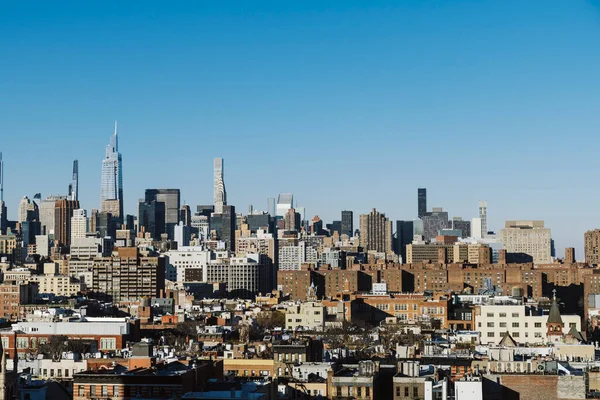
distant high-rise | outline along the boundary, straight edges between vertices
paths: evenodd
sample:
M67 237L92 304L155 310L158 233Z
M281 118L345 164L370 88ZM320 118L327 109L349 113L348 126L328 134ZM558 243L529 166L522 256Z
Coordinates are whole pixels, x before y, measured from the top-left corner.
M423 222L423 235L425 239L429 241L435 239L438 234L439 230L448 229L450 226L448 218L448 213L439 208L434 207L431 212L426 212L420 217Z
M4 166L3 162L2 153L0 153L0 234L2 235L6 233L8 223L7 216L7 210L4 201L3 193L4 189Z
M268 203L268 212L270 216L274 218L276 215L276 203L275 198L269 198L267 199Z
M374 251L378 252L391 253L393 248L392 243L392 222L383 213L379 213L376 209L374 209L368 214L364 214L360 216L360 245L366 251Z
M18 222L34 221L35 220L39 221L39 209L37 204L26 196L24 196L21 200L19 205Z
M413 221L406 221L400 220L396 222L396 226L395 249L395 253L402 257L402 262L405 263L407 262L406 253L406 245L412 243L414 236L414 225Z
M481 220L481 238L485 238L486 237L488 232L487 223L487 202L485 201L479 201L479 217Z
M222 158L214 158L214 201L215 213L222 214L224 209L224 206L227 205L226 191L224 181L224 162Z
M78 181L78 160L74 160L73 163L73 168L72 181L70 185L69 184L69 189L68 198L71 200L78 200L78 188L79 190Z
M551 262L551 230L544 227L544 221L539 221L529 220L527 221L505 221L505 228L500 230L500 239L509 256L515 261L521 262L524 261L532 261L536 264L545 264Z
M592 265L596 265L600 264L600 229L596 229L585 232L584 237L584 244L585 262Z
M88 231L88 220L86 210L82 209L73 210L73 215L71 218L71 231L70 235L71 239L71 243L73 243L75 239L85 238Z
M191 219L192 215L191 210L189 205L185 204L181 207L180 212L180 221L186 226L191 226Z
M145 194L145 203L151 203L152 201L163 202L165 205L165 214L164 218L165 224L164 230L168 235L169 240L174 238L174 227L179 223L180 203L180 189L146 189Z
M48 196L48 197L40 201L39 209L39 213L41 226L41 234L46 235L53 235L55 232L55 206L57 200L67 200L66 196Z
M427 197L426 188L418 188L418 217L421 218L427 211Z
M74 210L79 209L79 202L71 200L57 200L55 203L55 221L54 225L55 235L55 239L65 246L70 246L71 240L71 222Z
M341 234L344 235L344 234L349 236L350 237L354 236L353 235L353 211L346 211L346 210L341 212Z
M123 203L122 159L122 157L118 150L117 122L115 122L114 132L106 149L106 156L102 163L101 194L101 199L102 211L107 212L111 212L113 216L121 220L124 218Z
M276 206L276 217L284 217L289 209L294 208L293 203L293 193L283 193L279 194Z
M166 212L165 202L153 200L151 201L139 201L138 218L138 226L140 232L150 233L151 238L158 241L166 230L165 218Z

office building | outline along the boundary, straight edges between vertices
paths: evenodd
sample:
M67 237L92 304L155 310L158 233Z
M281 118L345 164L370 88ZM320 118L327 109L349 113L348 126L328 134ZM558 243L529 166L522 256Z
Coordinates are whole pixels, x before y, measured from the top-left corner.
M71 222L75 210L80 208L78 201L64 199L55 201L55 216L54 231L55 229L54 238L67 247L71 244Z
M165 223L164 232L167 233L169 239L174 239L174 229L180 220L179 216L180 208L180 189L146 189L145 194L145 203L151 203L154 201L164 203L165 211L164 219Z
M136 300L145 297L150 298L159 297L165 286L165 257L146 257L139 254L138 248L129 248L123 247L115 250L112 256L94 259L92 289L99 298L114 301Z
M235 249L235 239L236 221L235 206L224 205L221 213L219 214L215 212L211 216L209 221L211 233L215 233L218 239L224 241L229 251Z
M56 201L61 200L67 200L67 196L56 196L52 195L40 201L39 209L39 213L41 226L41 233L45 235L54 235L55 225L55 211Z
M256 232L259 230L263 230L269 233L274 233L275 229L274 228L274 217L269 214L264 212L259 214L255 212L254 214L247 216L246 221L248 228L251 232Z
M274 218L276 215L276 203L275 198L268 198L267 201L268 211L267 211L270 216Z
M29 221L39 220L39 209L37 203L31 200L25 195L21 200L19 205L18 216L18 222L22 222Z
M259 293L269 293L273 288L271 284L273 280L271 277L272 272L270 263L266 262L265 257L257 254L249 254L245 257L217 258L210 261L206 267L206 282L211 283L225 283L227 290L231 297L252 298Z
M279 217L284 217L288 210L292 208L293 208L293 194L291 193L281 193L283 194L279 194L276 206L276 216Z
M352 237L353 235L353 211L351 211L345 210L341 212L341 235L347 235L348 237Z
M379 213L375 208L368 214L364 214L360 216L360 246L366 251L372 251L386 253L391 253L393 248L392 243L392 222L383 213Z
M424 235L425 240L429 241L433 240L437 236L439 231L443 229L448 229L450 226L448 219L448 213L441 208L436 208L434 207L431 212L425 212L421 217L422 222L423 220Z
M191 227L191 219L192 215L191 210L189 205L185 204L181 207L180 212L180 216L179 220L185 225L189 227L190 225Z
M500 238L509 256L518 257L515 261L531 261L537 264L551 263L551 230L544 227L544 221L524 220L526 221L505 221L505 228L500 230Z
M286 213L284 217L284 226L286 231L300 231L301 229L301 219L300 214L296 212L295 208L290 208Z
M592 265L599 265L600 234L600 229L596 229L585 232L584 237L584 246L585 262Z
M482 222L481 218L477 217L476 218L472 218L471 225L471 237L474 239L479 240L483 239L482 234Z
M181 246L189 246L190 239L191 233L191 226L185 225L181 220L180 223L174 227L174 239L177 244L178 248Z
M479 201L479 217L481 220L481 238L485 238L486 237L488 232L487 221L487 202L485 201Z
M326 225L326 228L330 235L333 235L335 231L336 233L337 231L338 235L341 235L342 228L342 224L341 221L332 221L332 223Z
M401 220L396 222L396 230L394 250L396 254L400 255L402 259L402 262L407 263L406 252L406 245L412 243L415 234L414 231L414 225L413 221L405 221Z
M108 212L96 212L95 215L93 213L91 218L95 221L93 231L90 227L90 232L98 234L100 238L110 237L114 239L116 236L117 221L113 218L112 214ZM90 222L90 226L92 225Z
M111 213L113 217L121 221L124 217L123 202L122 158L118 148L117 123L115 122L114 132L106 149L106 155L102 163L101 192L101 201L102 211Z
M421 218L427 211L427 195L426 188L418 188L418 217Z
M71 219L71 243L73 243L74 239L81 238L85 238L88 231L89 224L88 221L86 210L82 209L77 209L73 211L73 215Z
M461 217L453 217L453 218L451 222L451 229L456 230L461 232L460 237L462 238L466 238L471 237L471 223L472 222L463 220Z
M139 203L138 210L138 232L149 233L151 238L158 241L161 240L162 234L166 233L165 214L166 216L165 207L165 203L160 201L153 200L149 202L143 201Z
M214 158L214 201L215 213L220 214L224 214L224 208L227 204L227 199L224 181L224 162L222 158Z

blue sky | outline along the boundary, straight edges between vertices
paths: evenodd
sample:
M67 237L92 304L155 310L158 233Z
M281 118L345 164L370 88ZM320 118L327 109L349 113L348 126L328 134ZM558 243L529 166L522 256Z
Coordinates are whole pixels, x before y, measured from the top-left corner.
M600 1L435 1L417 0L389 2L372 1L172 2L133 1L45 2L0 2L0 147L5 159L5 195L10 217L15 218L19 197L40 192L44 195L67 192L72 159L80 159L81 202L88 210L99 206L100 166L115 118L119 121L120 144L123 155L126 212L133 213L145 187L177 187L188 205L212 202L212 157L224 157L229 202L245 212L249 204L266 209L266 198L291 191L310 216L318 214L326 221L339 218L339 210L350 209L357 215L376 207L394 219L413 219L416 214L416 188L428 187L429 207L442 206L453 216L474 217L479 199L487 199L490 228L500 229L505 219L544 219L552 230L560 256L566 246L576 246L581 258L584 230L600 227L600 210L593 205L600 192L597 181L600 115Z

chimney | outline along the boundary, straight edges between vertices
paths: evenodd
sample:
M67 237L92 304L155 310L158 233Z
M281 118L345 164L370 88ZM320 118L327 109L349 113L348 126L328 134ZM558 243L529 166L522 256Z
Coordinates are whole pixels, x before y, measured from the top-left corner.
M438 251L438 263L442 264L446 264L446 248L439 248Z
M498 252L498 264L502 265L506 265L506 257L507 253L506 249L500 249Z

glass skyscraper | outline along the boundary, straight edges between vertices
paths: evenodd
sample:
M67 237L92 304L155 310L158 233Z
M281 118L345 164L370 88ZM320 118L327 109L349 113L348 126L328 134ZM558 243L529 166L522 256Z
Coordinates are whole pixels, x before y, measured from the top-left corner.
M118 150L117 122L115 126L114 132L106 149L106 156L102 163L101 196L102 210L107 212L109 208L113 212L113 216L120 220L124 217L123 208L123 194L122 171L122 157ZM118 207L111 207L108 203L118 203ZM116 208L118 208L118 217L116 214Z

